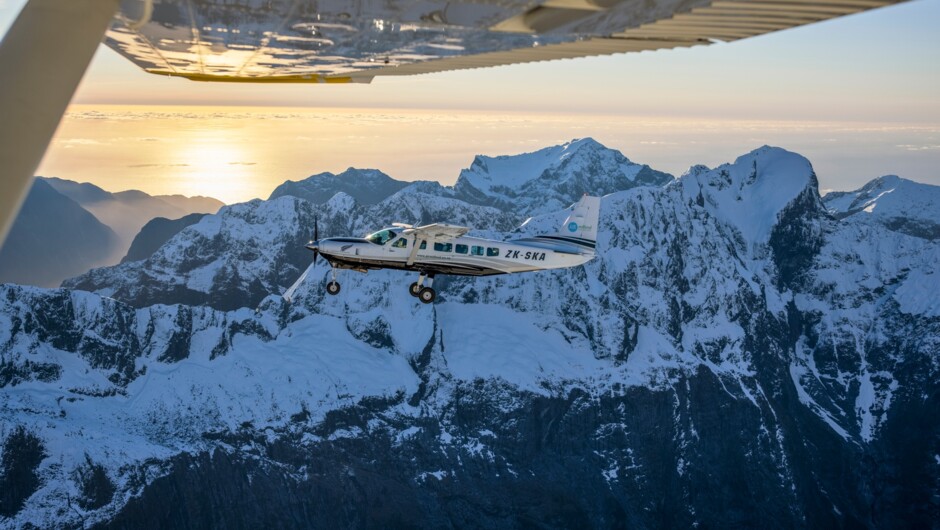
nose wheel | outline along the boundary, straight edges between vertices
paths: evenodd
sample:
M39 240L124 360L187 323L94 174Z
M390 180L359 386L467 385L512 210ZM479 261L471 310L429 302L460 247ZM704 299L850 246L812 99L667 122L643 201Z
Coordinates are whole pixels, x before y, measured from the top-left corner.
M434 276L422 274L419 275L418 280L410 285L408 289L411 295L418 298L423 304L430 304L436 299L436 291L432 288ZM425 285L425 281L427 281L427 285Z
M331 281L326 285L326 289L327 293L334 296L339 293L341 289L340 285L336 279L336 269L332 267L331 272Z

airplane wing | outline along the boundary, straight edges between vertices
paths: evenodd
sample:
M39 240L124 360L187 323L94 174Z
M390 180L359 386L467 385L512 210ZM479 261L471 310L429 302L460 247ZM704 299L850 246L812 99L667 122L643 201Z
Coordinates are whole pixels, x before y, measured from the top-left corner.
M32 181L32 176L106 28L105 44L150 73L202 81L281 83L329 83L370 82L374 77L410 75L550 60L705 45L750 37L897 3L905 0L68 0L29 0L0 43L0 69L5 75L0 94L0 160L4 161L5 176L0 181L0 244L4 240Z
M419 239L439 242L445 241L459 237L470 231L471 228L441 223L437 223L428 225L406 229L402 234L410 235L414 235Z
M399 76L550 60L705 45L741 39L893 4L896 0L242 0L125 0L106 37L106 44L150 73L206 81L309 83L370 82L375 76Z
M445 241L459 237L469 232L470 228L442 223L435 223L433 224L407 228L401 232L405 235L415 235L415 240L407 261L408 266L413 265L416 259L419 248L418 240L437 242Z

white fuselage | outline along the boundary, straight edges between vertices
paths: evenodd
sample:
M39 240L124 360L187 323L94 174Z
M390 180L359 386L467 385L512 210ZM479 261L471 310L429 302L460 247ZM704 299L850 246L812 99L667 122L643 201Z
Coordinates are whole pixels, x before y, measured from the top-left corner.
M384 244L356 238L330 238L317 241L318 251L337 268L365 269L388 268L445 274L470 275L489 275L571 267L583 264L594 258L594 250L580 249L573 245L543 240L536 238L511 241L500 241L464 236L438 242L428 241L414 253L415 236L402 234L394 229L388 229L391 235Z

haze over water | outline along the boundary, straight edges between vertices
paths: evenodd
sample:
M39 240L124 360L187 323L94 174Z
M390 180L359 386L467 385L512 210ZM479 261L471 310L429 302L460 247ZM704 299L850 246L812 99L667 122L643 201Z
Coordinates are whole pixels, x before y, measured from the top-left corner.
M629 159L678 176L694 164L719 165L762 145L775 145L806 155L814 165L823 190L853 190L875 177L889 174L940 185L940 126L926 125L688 119L608 115L499 113L423 110L238 108L232 107L126 107L120 106L72 106L37 174L93 183L111 191L138 189L153 194L208 195L230 203L266 197L284 180L298 180L323 171L340 172L348 167L377 168L400 180L433 180L452 185L462 168L469 166L475 154L496 155L524 153L580 137L591 137L624 153Z

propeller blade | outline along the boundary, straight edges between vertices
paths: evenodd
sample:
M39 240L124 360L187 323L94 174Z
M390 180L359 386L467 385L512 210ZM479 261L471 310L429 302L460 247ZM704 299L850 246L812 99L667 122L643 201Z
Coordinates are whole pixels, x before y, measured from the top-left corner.
M315 217L314 228L314 241L319 241L318 226L318 217Z
M314 260L308 267L290 288L287 289L282 296L288 303L292 303L292 299L295 292L305 280L308 274L313 268L315 264Z

